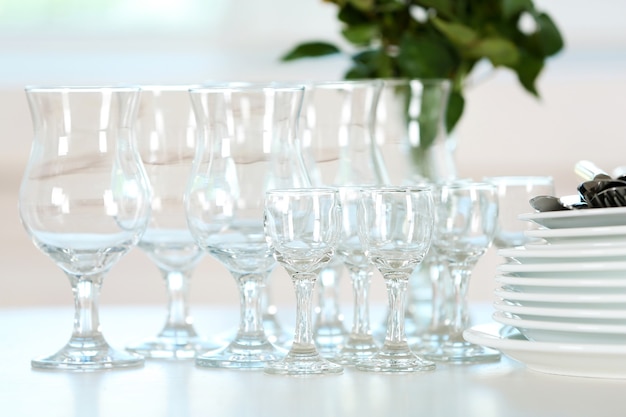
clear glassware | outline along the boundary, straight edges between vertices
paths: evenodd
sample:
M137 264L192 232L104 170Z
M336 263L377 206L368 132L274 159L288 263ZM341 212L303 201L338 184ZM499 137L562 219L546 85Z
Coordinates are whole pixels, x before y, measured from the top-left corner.
M539 226L534 223L520 220L517 216L532 210L528 200L540 195L554 195L555 191L553 178L549 176L493 176L483 178L484 181L496 186L499 205L499 212L497 228L493 243L495 247L501 249L524 245L533 240L525 235L525 231L535 229Z
M148 227L138 245L156 265L164 279L168 296L167 315L164 327L156 336L127 345L127 349L148 358L169 359L193 359L197 354L218 348L221 344L199 337L193 325L193 319L189 311L189 289L191 275L205 253L197 244L188 230L183 202L184 190L188 180L195 151L196 133L196 124L189 96L190 85L151 85L142 87L135 130L138 149L152 187L152 213Z
M394 373L434 370L435 366L433 362L421 358L410 349L405 332L405 304L409 277L424 258L430 247L433 228L433 198L430 188L422 187L373 188L363 189L360 209L358 213L360 238L367 257L383 275L388 293L389 309L386 338L382 347L376 354L357 363L356 368L361 370Z
M468 363L496 361L500 359L500 353L494 350L475 345L464 340L462 334L469 321L469 313L467 303L467 292L473 268L492 243L497 229L498 209L498 200L496 188L493 184L467 181L457 181L438 185L435 195L435 229L432 247L449 272L442 278L452 280L449 284L454 301L451 308L447 310L448 334L434 342L423 355L428 359L453 363Z
M456 178L457 172L454 156L456 148L456 138L445 131L445 116L452 84L449 79L409 79L384 79L376 110L375 141L387 174L384 183L390 185L425 185ZM430 251L424 260L416 269L411 278L407 297L406 328L407 337L412 345L418 344L436 314L432 307L439 302L432 297L437 289L432 286L439 274L438 261ZM384 325L374 331L377 339L384 337Z
M354 298L354 308L352 328L345 342L332 361L345 365L354 365L359 361L378 352L379 348L372 335L370 327L369 302L369 293L373 272L373 266L365 255L359 236L359 227L357 213L361 199L360 186L343 186L338 188L342 209L342 232L337 248L337 256L346 266L350 274Z
M261 368L281 358L286 352L270 343L264 330L261 293L276 262L265 240L264 223L264 203L266 190L276 188L309 187L310 182L297 146L296 127L304 92L304 86L270 84L234 84L189 90L200 133L191 175L185 198L186 213L189 227L197 243L231 272L239 288L241 309L239 328L233 340L224 348L208 352L196 358L196 365L207 367L248 369Z
M305 163L310 174L312 185L317 187L382 184L385 175L380 156L376 154L373 135L375 111L381 84L381 80L353 80L349 81L317 82L307 85L300 125ZM318 306L314 331L316 343L322 354L328 357L334 357L345 341L347 334L339 307L339 283L344 267L337 257L321 270L318 282Z
M150 213L150 187L136 148L133 127L140 90L138 87L95 87L27 87L26 92L34 129L34 138L28 163L22 179L19 195L19 211L23 225L37 247L54 261L67 275L71 283L75 305L74 327L70 340L61 350L51 356L34 359L31 363L34 368L87 371L125 367L141 366L145 360L141 356L114 349L107 343L100 329L99 314L99 296L104 277L111 267L137 243L147 227Z
M312 323L312 301L314 289L320 269L333 258L339 238L341 226L341 207L337 189L309 188L301 189L270 190L267 194L265 206L265 228L268 244L278 262L290 275L294 286L296 297L296 319L294 340L287 355L280 361L269 364L265 369L265 373L287 375L336 374L344 372L342 366L331 362L321 356L314 341Z

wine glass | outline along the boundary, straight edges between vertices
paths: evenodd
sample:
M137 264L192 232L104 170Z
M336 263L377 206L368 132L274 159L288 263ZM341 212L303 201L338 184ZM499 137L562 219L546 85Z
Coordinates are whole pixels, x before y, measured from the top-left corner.
M69 341L61 350L50 356L34 359L31 363L33 367L64 370L96 370L123 367L141 366L145 360L141 356L116 350L109 345L101 332L99 320L99 296L104 276L118 260L137 244L148 223L150 212L150 188L140 159L136 150L133 126L140 89L136 87L77 87L27 87L26 92L34 129L34 138L28 163L22 179L19 195L19 211L23 225L37 247L54 261L69 277L74 297L75 311L73 331Z
M498 213L498 200L496 188L493 184L468 181L460 181L439 184L435 196L435 228L433 246L438 258L449 271L442 278L452 280L449 284L452 292L453 304L447 311L448 334L432 342L423 356L432 360L456 363L467 363L497 361L500 357L499 352L466 342L462 335L468 322L467 291L473 269L477 262L490 246L496 233Z
M296 127L305 87L282 84L232 84L191 89L190 94L199 132L199 137L191 175L185 195L185 203L188 225L197 243L230 271L239 288L241 309L239 327L236 337L226 347L206 353L196 358L196 364L205 367L232 368L240 369L263 368L268 364L281 358L285 352L269 342L263 327L261 293L276 262L266 243L264 229L264 207L265 193L268 189L291 187L309 187L310 183L297 146Z
M344 344L332 361L347 365L354 365L359 361L378 352L378 348L370 329L369 302L369 293L371 281L373 274L373 266L365 255L359 236L357 211L361 200L360 186L343 186L338 188L342 210L342 231L337 248L337 256L346 266L350 275L354 297L354 308L352 328Z
M205 254L194 240L187 226L183 202L184 189L191 171L191 164L195 153L196 127L188 91L192 85L152 85L142 87L136 126L137 145L152 186L152 213L148 227L138 245L156 265L164 279L168 295L167 314L165 325L158 335L127 346L127 350L138 353L145 357L167 359L181 359L194 358L197 354L220 347L217 343L199 337L193 325L193 319L189 312L189 282L193 271Z
M382 184L386 175L374 143L373 130L376 105L381 86L381 80L366 80L330 81L309 83L306 90L301 121L302 146L306 165L311 178L312 185L318 187L334 187L346 185L365 185ZM334 357L345 341L347 334L339 308L339 283L344 267L336 257L320 273L318 281L318 308L314 331L316 343L322 354L328 357Z
M430 188L424 187L391 187L387 188L363 188L360 209L358 213L359 235L367 257L383 275L387 289L389 304L389 310L386 337L382 348L374 355L357 362L356 368L361 370L394 373L434 370L435 366L433 362L422 359L409 348L405 332L405 305L407 288L410 276L424 258L430 247L433 228L433 200Z
M292 375L323 374L335 374L343 372L343 367L324 359L320 354L314 342L312 324L312 296L319 272L333 258L339 238L341 226L341 207L337 189L309 188L301 189L270 190L267 194L265 205L265 230L268 244L278 262L290 275L295 289L296 299L296 319L294 340L287 355L280 361L269 364L265 369L265 373Z
M484 181L496 185L499 208L499 212L497 228L493 242L494 246L501 249L524 245L533 240L525 235L525 231L534 229L538 227L535 223L520 220L518 216L529 211L530 207L529 200L540 195L554 195L555 192L553 178L549 176L495 176L484 178Z

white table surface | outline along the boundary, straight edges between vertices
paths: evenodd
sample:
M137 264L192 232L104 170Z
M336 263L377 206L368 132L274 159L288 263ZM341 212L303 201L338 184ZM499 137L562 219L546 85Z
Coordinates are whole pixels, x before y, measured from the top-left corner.
M498 363L479 365L438 366L434 372L403 375L388 375L362 372L348 369L341 375L302 378L266 375L256 371L234 371L197 368L192 361L173 362L148 360L143 368L86 373L32 370L30 360L34 357L53 353L68 340L73 316L71 308L0 309L0 353L2 357L0 368L0 416L70 416L93 417L149 416L153 417L230 416L398 416L531 417L626 416L626 380L595 379L549 375L527 370L524 366L505 357ZM100 313L103 332L112 346L120 348L140 337L156 334L165 319L163 308L151 306L103 306ZM234 308L193 308L197 331L206 335L227 331L236 323L238 310ZM480 319L489 320L490 309L484 305L478 311Z

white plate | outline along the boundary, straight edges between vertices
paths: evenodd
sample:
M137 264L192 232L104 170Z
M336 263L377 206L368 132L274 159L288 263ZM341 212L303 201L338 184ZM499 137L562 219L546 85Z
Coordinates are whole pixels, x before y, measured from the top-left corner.
M464 338L470 342L499 350L505 355L523 364L530 369L543 373L572 376L603 378L626 378L626 345L581 344L569 343L554 343L529 341L518 332L510 327L494 323L473 326L463 333Z
M605 294L626 293L626 279L612 278L605 279L601 278L577 278L559 277L555 278L535 277L519 277L499 275L494 279L505 289L516 292L539 293L586 293Z
M512 326L516 328L529 340L544 342L573 343L591 343L612 344L617 343L624 344L626 341L626 325L620 324L567 322L543 320L534 320L508 316L507 312L497 311L493 313L493 319L502 324Z
M567 308L551 307L527 307L509 303L501 300L498 300L493 303L494 310L515 314L523 318L539 320L568 321L591 322L607 321L611 322L616 321L622 321L626 325L626 309L621 309L617 308L611 309L604 308L594 309Z
M626 249L626 237L617 241L612 239L601 239L596 241L592 240L582 239L579 241L568 240L561 243L550 242L532 243L526 243L525 247L530 250L538 250L549 251L556 250L589 249L616 248L622 248ZM568 229L560 229L564 231Z
M621 261L617 262L566 262L548 263L520 264L516 262L510 262L501 264L497 266L497 270L508 275L521 276L541 276L553 278L561 277L582 278L615 278L626 277L626 262Z
M494 292L496 296L508 301L526 301L546 303L566 303L575 304L598 303L626 303L626 294L595 294L547 293L533 293L510 291L500 288L496 288Z
M534 250L523 247L518 247L509 249L501 249L496 253L500 256L507 258L511 258L523 264L532 263L552 263L578 261L576 262L618 261L622 260L626 261L626 247L610 247L598 249L594 249L582 248L565 250Z
M619 226L626 225L626 207L616 207L612 208L602 208L574 210L566 210L546 212L525 213L518 216L519 219L530 221L551 229L564 228L594 227L611 226Z
M584 227L553 229L539 229L527 230L523 233L530 238L545 240L549 244L573 244L582 245L586 244L593 245L626 245L626 226L610 226L608 227Z

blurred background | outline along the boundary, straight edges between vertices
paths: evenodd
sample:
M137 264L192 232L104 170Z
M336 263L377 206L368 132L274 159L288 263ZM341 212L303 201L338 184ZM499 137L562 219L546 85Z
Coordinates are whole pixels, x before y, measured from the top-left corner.
M343 56L282 63L279 57L301 41L324 40L343 45L334 5L318 0L152 0L0 0L0 237L0 307L17 306L72 305L69 283L59 268L33 246L19 222L17 204L19 182L28 157L32 136L31 120L22 87L32 84L76 85L118 83L195 83L213 80L306 80L341 79L349 61ZM554 19L565 38L565 50L549 61L538 82L539 101L524 92L511 72L495 72L468 90L466 109L457 131L458 145L456 156L460 176L477 179L497 175L553 175L558 195L574 194L579 181L572 168L579 159L589 159L609 171L626 163L626 90L626 2L614 0L535 0L535 5ZM102 304L165 304L165 288L156 267L136 248L112 269L104 282ZM196 270L191 285L191 304L238 304L235 282L217 262L207 256ZM498 257L493 248L480 262L469 285L471 300L491 302ZM272 295L279 305L293 302L291 283L279 269L272 277ZM386 297L381 279L376 279L371 290L373 302L383 303ZM342 301L352 303L348 279L342 280Z

